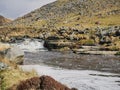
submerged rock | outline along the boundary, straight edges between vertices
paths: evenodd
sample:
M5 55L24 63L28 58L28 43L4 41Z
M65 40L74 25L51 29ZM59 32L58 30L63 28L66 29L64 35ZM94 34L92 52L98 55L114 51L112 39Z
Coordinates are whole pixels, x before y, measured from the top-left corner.
M25 81L21 81L19 85L15 85L9 89L7 90L78 90L74 88L72 89L71 89L64 85L58 82L49 76L42 76L40 77L36 77L29 79L28 79Z

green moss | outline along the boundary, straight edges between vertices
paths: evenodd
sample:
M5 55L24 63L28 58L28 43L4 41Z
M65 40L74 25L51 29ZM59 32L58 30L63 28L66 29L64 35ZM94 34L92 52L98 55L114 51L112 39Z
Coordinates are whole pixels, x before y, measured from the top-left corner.
M116 55L120 55L120 51L115 54Z
M0 90L5 90L6 85L3 79L4 79L3 75L2 74L3 71L0 71Z
M94 40L90 39L86 39L88 40L81 40L79 43L83 45L91 45L89 46L94 45L95 45L95 44Z

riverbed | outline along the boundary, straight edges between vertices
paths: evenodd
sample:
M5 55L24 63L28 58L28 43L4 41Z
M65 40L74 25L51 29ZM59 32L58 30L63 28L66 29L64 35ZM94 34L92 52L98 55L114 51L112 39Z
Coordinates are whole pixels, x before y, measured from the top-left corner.
M34 69L40 76L43 75L47 75L51 76L62 83L68 86L69 87L74 87L79 89L77 90L119 90L120 88L120 58L119 56L109 55L85 55L75 54L71 52L63 52L49 51L43 47L43 42L41 41L32 40L28 40L22 43L16 44L15 45L25 52L25 56L24 65L20 66L23 70L28 71L32 70Z
M118 74L109 73L96 71L90 70L71 70L59 68L57 68L45 65L23 65L22 68L26 71L32 70L34 69L38 74L39 75L47 75L51 76L55 79L68 86L69 87L74 87L79 89L77 90L119 90L120 88L120 75Z

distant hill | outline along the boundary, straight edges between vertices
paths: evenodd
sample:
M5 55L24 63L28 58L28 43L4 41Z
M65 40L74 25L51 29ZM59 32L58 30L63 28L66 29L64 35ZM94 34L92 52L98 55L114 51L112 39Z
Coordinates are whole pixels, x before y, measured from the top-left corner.
M24 36L30 37L41 38L46 40L49 39L57 39L61 40L61 39L65 42L70 40L74 40L75 44L76 45L80 46L81 45L99 45L103 46L103 48L108 47L112 50L120 50L120 37L119 39L120 33L120 0L58 0L54 2L46 5L35 10L23 16L18 18L10 23L1 28L0 27L1 31L4 31L6 37L7 35L9 40L12 37L26 37Z
M74 26L73 24L78 24L74 22L76 22L80 23L85 22L86 22L90 25L94 23L96 21L90 22L86 21L86 19L91 18L97 18L98 20L97 16L103 18L101 17L105 17L115 15L119 15L120 13L120 0L58 0L54 2L46 5L27 14L22 17L21 17L17 19L12 23L15 25L20 24L24 24L24 26L47 26L49 23L49 26L52 26L53 23L57 24L57 26L68 26L72 24L72 26ZM118 23L116 22L115 24L120 24L120 22ZM88 25L82 25L86 27ZM114 24L115 23L108 23L110 24ZM85 24L87 23L83 23ZM103 25L105 25L104 23ZM77 21L76 20L77 18ZM60 25L61 24L63 25Z
M11 22L11 20L4 17L0 15L0 26L1 26L9 22Z

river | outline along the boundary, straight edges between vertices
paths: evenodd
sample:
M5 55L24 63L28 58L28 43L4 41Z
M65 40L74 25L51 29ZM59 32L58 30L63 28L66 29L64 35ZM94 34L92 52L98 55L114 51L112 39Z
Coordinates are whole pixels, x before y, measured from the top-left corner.
M43 75L47 75L51 76L62 83L68 86L69 87L74 87L79 89L77 90L120 90L120 58L119 56L107 55L81 55L75 54L71 52L64 52L48 51L43 47L43 43L45 42L38 40L32 40L28 39L28 40L23 41L25 42L14 44L18 47L25 52L25 58L24 65L21 66L22 69L26 71L29 71L34 69L40 76Z

